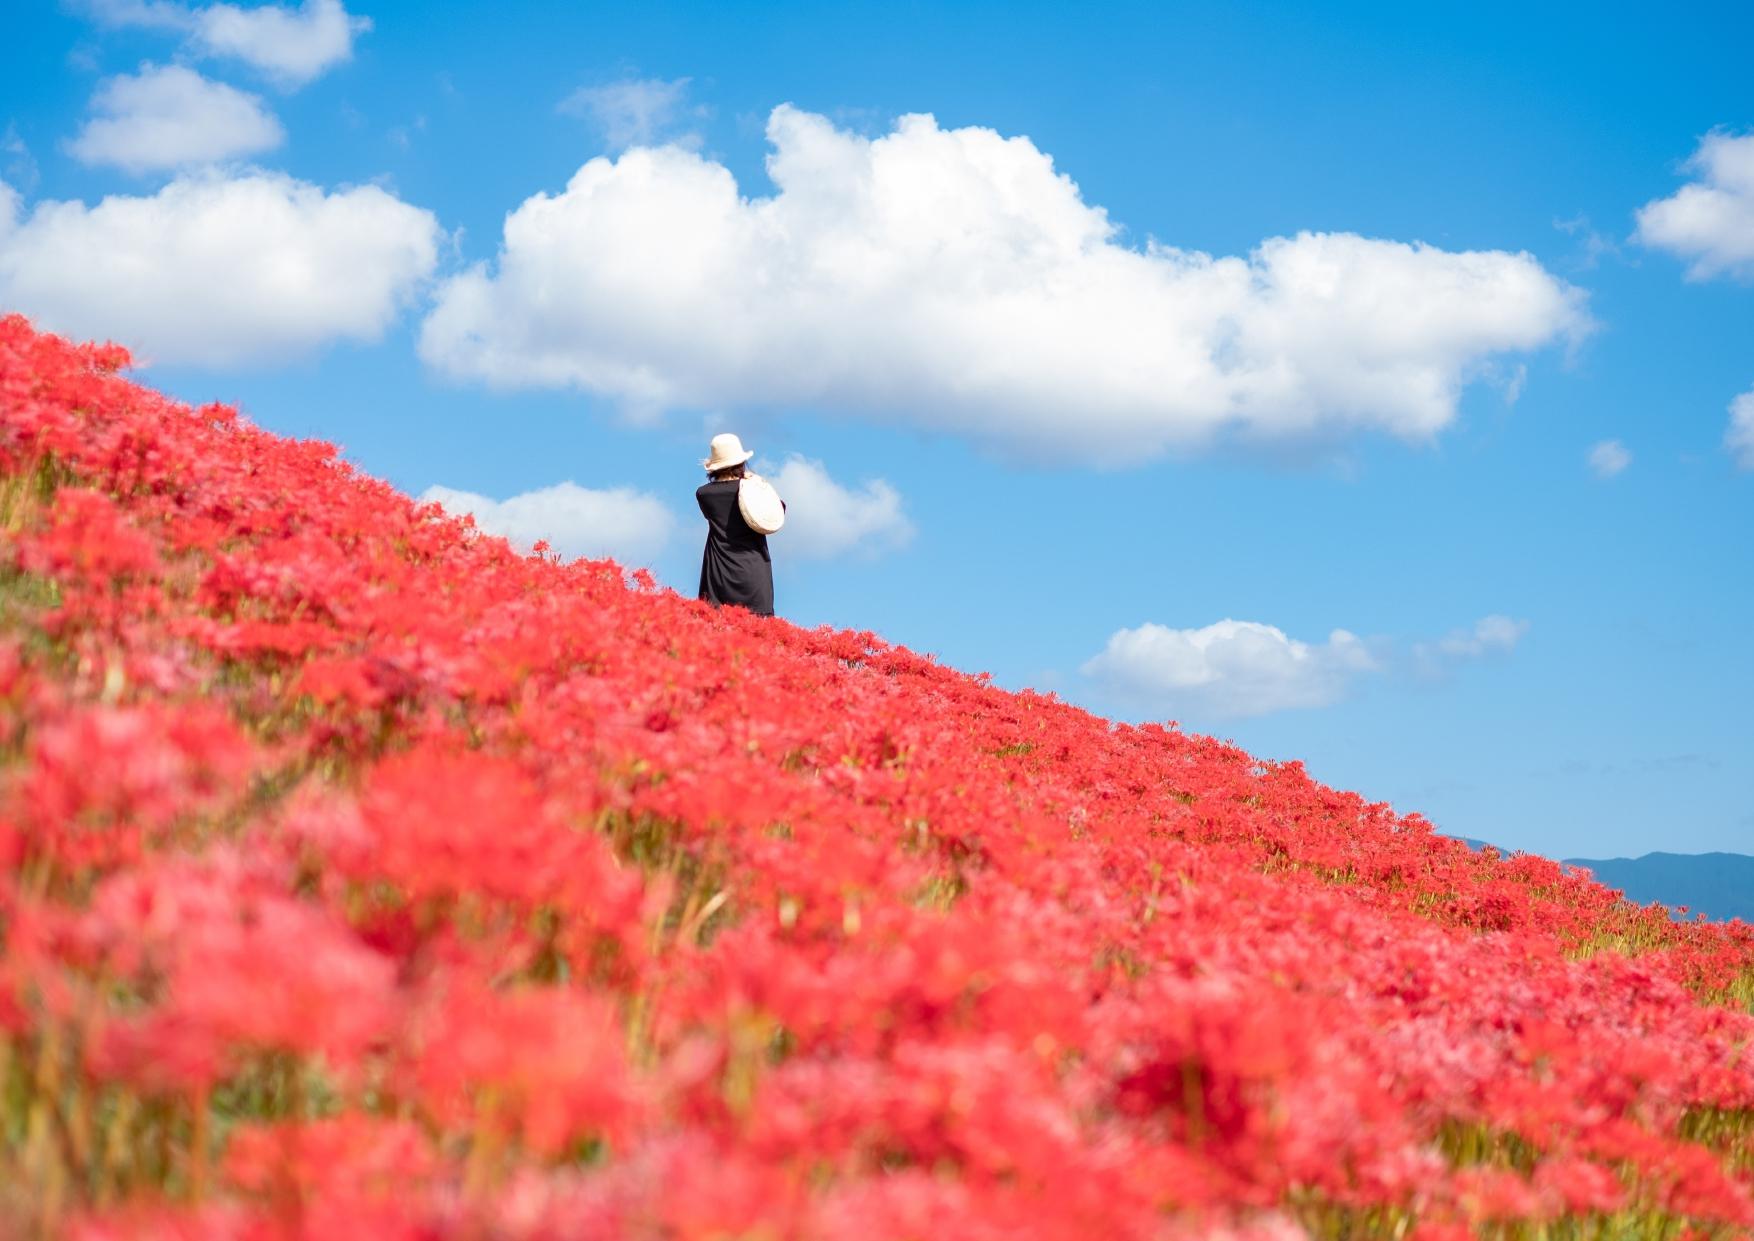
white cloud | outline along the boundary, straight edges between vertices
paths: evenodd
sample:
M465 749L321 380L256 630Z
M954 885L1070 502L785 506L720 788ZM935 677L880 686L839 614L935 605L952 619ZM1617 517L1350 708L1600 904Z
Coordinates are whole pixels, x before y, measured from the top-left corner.
M1413 643L1411 664L1386 640L1365 640L1346 630L1336 628L1323 643L1303 642L1270 625L1229 619L1198 629L1172 629L1152 622L1113 633L1103 651L1082 665L1081 671L1120 698L1161 711L1216 718L1254 716L1290 709L1323 707L1341 700L1365 676L1391 673L1428 679L1445 675L1459 665L1512 652L1528 629L1528 622L1494 614L1435 641Z
M564 556L609 557L633 566L650 562L670 538L677 522L669 509L655 497L626 487L594 491L569 481L517 495L502 501L437 485L428 488L420 498L423 502L437 502L454 515L472 514L478 526L488 533L502 535L524 550L543 539Z
M196 10L195 38L209 54L235 57L291 85L303 85L333 65L351 58L354 37L371 29L370 19L349 15L339 0L306 0L296 11L271 4L247 9L224 3Z
M1596 443L1588 452L1586 458L1589 467L1600 479L1612 478L1626 469L1632 463L1633 455L1617 438Z
M1494 613L1482 618L1469 629L1456 630L1427 648L1444 657L1459 660L1476 659L1491 655L1510 653L1529 629L1529 622Z
M572 387L613 396L635 411L805 405L968 435L1011 450L1123 465L1227 436L1292 442L1372 430L1424 441L1454 419L1460 390L1505 354L1523 353L1589 330L1582 293L1550 275L1527 253L1458 252L1336 233L1268 239L1246 257L1213 257L1152 242L1141 249L1120 245L1117 227L1029 141L978 128L942 130L930 116L908 116L877 140L838 130L826 119L782 105L769 118L771 199L744 199L728 169L672 144L589 161L559 194L535 194L508 216L497 266L479 265L447 281L421 334L421 356L434 367L502 387Z
M435 266L440 232L435 216L372 186L330 192L279 174L257 172L230 178L209 174L179 178L152 196L111 196L91 208L80 202L43 201L0 236L0 304L23 312L48 329L77 336L111 339L141 351L143 361L223 367L284 359L337 339L376 340Z
M1754 470L1754 389L1733 398L1729 408L1730 423L1725 435L1725 446L1731 453L1738 467L1744 470Z
M1504 402L1508 406L1514 406L1520 398L1525 388L1527 382L1528 372L1526 364L1518 364L1504 382L1503 391Z
M667 81L659 79L627 79L579 89L562 101L557 109L563 113L588 118L601 129L608 144L616 149L652 143L683 116L689 77ZM699 145L698 135L689 135L680 141L690 147Z
M1577 267L1584 270L1594 270L1603 256L1620 257L1620 247L1610 238L1593 227L1588 216L1581 214L1573 218L1553 221L1555 227L1577 238L1579 243L1579 254L1574 261Z
M100 85L92 100L93 117L69 146L70 153L83 163L111 165L133 173L215 162L270 150L284 141L284 130L256 96L210 80L182 66L146 66L137 75L112 77Z
M4 157L4 162L0 166L0 173L23 188L27 192L33 191L40 177L40 171L36 160L17 129L15 123L9 123L5 132L0 138L0 157Z
M227 3L193 6L157 0L87 0L86 8L102 23L111 26L134 26L184 33L195 51L210 57L229 57L243 61L288 87L302 86L332 66L351 58L354 38L372 28L369 19L348 14L340 0L306 0L296 8L268 3L247 8Z
M1381 664L1362 639L1338 628L1320 645L1294 640L1272 625L1227 619L1200 629L1173 629L1151 623L1113 633L1104 651L1082 665L1081 671L1123 696L1163 709L1224 717L1254 716L1288 709L1327 706L1343 697L1357 677L1380 670Z
M1437 641L1415 643L1412 649L1414 673L1424 679L1443 679L1459 665L1509 655L1529 630L1529 622L1494 613L1482 618L1471 627L1455 630Z
M1720 131L1705 136L1687 166L1698 176L1672 196L1650 202L1637 213L1637 238L1645 245L1666 250L1691 261L1687 276L1693 280L1725 275L1754 281L1754 133L1735 135Z
M186 30L192 19L190 7L170 0L87 0L81 7L102 24L111 27L134 27L175 31Z
M802 557L833 558L849 552L869 556L904 545L914 535L914 528L903 512L901 496L885 479L867 480L860 489L849 489L836 482L821 463L793 455L770 480L788 505L787 518L781 537L786 553Z

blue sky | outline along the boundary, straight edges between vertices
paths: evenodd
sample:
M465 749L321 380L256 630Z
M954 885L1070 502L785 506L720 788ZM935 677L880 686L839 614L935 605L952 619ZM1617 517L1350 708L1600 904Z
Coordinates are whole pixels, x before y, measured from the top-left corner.
M1754 389L1754 11L1726 3L1657 16L1645 6L1162 5L495 6L314 0L299 7L25 0L0 56L0 302L73 334L114 335L151 361L142 378L193 400L233 400L264 427L338 441L363 468L569 550L615 550L691 591L701 536L690 496L712 431L737 430L793 502L793 525L774 539L779 611L800 623L849 625L1125 718L1175 718L1433 819L1441 829L1562 857L1754 848L1754 396L1738 439L1732 403Z

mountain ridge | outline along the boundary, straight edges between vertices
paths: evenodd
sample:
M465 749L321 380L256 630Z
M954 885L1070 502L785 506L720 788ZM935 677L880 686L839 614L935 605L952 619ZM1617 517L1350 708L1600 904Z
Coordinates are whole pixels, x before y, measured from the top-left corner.
M1740 919L1754 923L1754 856L1720 851L1692 854L1655 851L1640 856L1601 859L1563 858L1564 865L1586 868L1596 880L1625 893L1628 898L1643 903L1657 902L1676 910L1683 906L1692 914L1704 914L1714 920Z
M1675 917L1691 919L1701 915L1712 921L1740 920L1754 924L1754 856L1721 850L1690 854L1654 851L1634 857L1592 858L1573 857L1557 859L1563 866L1585 870L1597 881L1639 904L1660 904L1669 908ZM1516 852L1499 845L1469 837L1456 837L1474 849L1491 848L1507 856Z

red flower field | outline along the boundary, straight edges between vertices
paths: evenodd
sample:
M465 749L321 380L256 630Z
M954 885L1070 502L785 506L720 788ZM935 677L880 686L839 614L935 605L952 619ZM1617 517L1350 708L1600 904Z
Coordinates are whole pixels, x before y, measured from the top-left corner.
M1754 929L1672 920L1540 858L1479 852L1302 772L1172 728L1119 726L1043 695L1010 693L872 637L711 610L608 563L529 557L346 466L330 447L267 435L223 407L188 408L125 380L121 350L70 343L0 319L0 1236L288 1238L854 1238L1737 1237L1754 1231Z

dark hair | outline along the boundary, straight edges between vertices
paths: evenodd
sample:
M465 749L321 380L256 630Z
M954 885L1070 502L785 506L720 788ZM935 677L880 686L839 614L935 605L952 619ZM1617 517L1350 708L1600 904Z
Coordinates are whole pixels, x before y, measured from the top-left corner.
M710 477L713 482L740 479L746 475L746 465L740 462L739 464L711 472Z

